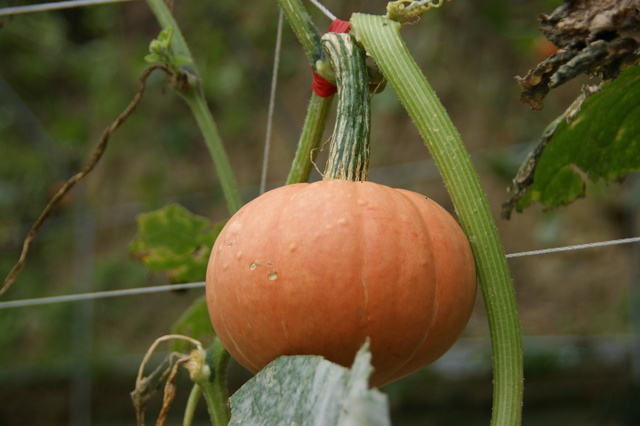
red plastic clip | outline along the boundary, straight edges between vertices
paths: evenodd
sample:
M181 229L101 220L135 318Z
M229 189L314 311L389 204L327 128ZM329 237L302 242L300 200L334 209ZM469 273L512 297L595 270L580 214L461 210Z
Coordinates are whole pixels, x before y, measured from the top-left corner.
M337 87L332 83L323 78L312 69L313 78L312 87L313 92L322 97L328 97L334 95L337 91ZM350 23L336 18L329 27L328 32L331 33L348 33L350 30Z

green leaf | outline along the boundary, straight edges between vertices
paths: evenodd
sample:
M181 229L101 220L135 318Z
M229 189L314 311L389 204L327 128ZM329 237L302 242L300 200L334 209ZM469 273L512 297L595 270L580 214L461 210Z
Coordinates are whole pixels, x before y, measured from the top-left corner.
M165 57L159 55L155 53L150 53L145 56L144 59L147 63L152 63L165 62Z
M204 280L211 248L224 223L219 223L212 227L208 219L194 215L178 204L172 204L155 211L139 215L137 220L138 224L138 232L130 247L130 252L144 263L152 271L167 273L172 283L187 282Z
M171 327L171 333L185 335L200 341L204 346L208 346L212 343L215 336L215 332L211 323L208 312L205 296L201 296L195 300L192 304ZM172 351L179 352L184 352L193 346L190 343L183 340L175 339L172 342Z
M172 26L170 26L161 30L156 40L153 41L157 41L159 46L160 45L165 50L169 48L173 36L173 32L174 30Z
M299 424L353 426L377 426L390 425L390 420L387 397L376 389L369 389L368 380L372 370L368 342L358 352L351 370L330 362L319 356L282 356L268 365L242 387L230 398L232 411L230 425L265 424Z
M515 197L504 206L508 209L513 206L519 211L537 201L549 207L565 205L586 194L587 182L602 180L609 182L619 181L629 173L640 170L640 66L633 66L620 75L618 79L603 86L602 90L591 95L578 105L579 111L575 113L575 105L559 120L550 126L535 154L527 160L526 175L517 177L516 182L525 182L521 185L515 184Z
M147 63L164 63L176 70L181 67L193 63L192 59L188 56L174 54L171 44L173 36L173 27L167 27L160 32L157 38L151 41L149 45L149 53L144 58Z
M165 45L161 42L158 40L152 40L150 43L149 47L149 51L151 54L155 54L160 56L165 54L167 49Z
M192 63L191 59L185 56L178 55L174 55L171 59L171 64L176 67L180 67L191 64Z

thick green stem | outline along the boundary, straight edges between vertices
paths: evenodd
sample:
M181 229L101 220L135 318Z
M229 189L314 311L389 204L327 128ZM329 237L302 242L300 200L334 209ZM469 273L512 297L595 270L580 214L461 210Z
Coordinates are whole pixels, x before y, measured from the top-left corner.
M482 190L478 177L457 131L439 100L409 52L399 33L400 24L382 17L354 13L351 23L365 49L371 54L409 113L431 153L453 201L462 226L468 237L473 250L489 322L493 350L494 392L492 425L512 426L520 424L523 390L522 352L521 335L512 281L500 239L485 195Z
M303 182L307 182L310 176L313 166L314 161L321 143L334 96L326 97L322 97L314 93L312 93L302 131L295 156L287 179L286 184L290 184Z
M308 58L310 64L315 68L315 63L325 57L320 43L321 35L313 23L306 9L300 0L277 0L298 40L302 46Z
M172 47L175 53L189 60L188 69L185 69L185 75L188 79L188 84L180 85L175 87L188 104L194 116L203 135L216 169L224 194L229 212L233 214L241 207L243 203L239 193L237 181L224 147L216 125L207 104L201 89L200 79L195 62L177 23L163 0L146 0L149 6L163 28L172 27L173 31Z
M203 135L215 166L226 201L229 213L232 215L242 207L243 203L240 195L236 178L225 150L215 122L204 98L195 92L183 95L192 112Z
M313 162L320 146L333 100L333 96L325 97L312 93L302 131L290 172L286 182L288 184L308 181L313 167ZM307 56L310 65L315 71L317 63L323 63L325 56L321 43L321 36L306 9L300 0L278 0L279 5L284 13L286 18Z
M324 176L324 179L343 179L355 181L365 181L367 177L369 161L370 109L370 96L368 88L369 79L366 67L364 51L356 43L352 36L348 34L341 34L329 33L322 37L324 47L329 57L335 73L338 90L338 102L335 126Z
M217 426L228 425L230 418L230 414L228 404L228 395L226 379L226 370L231 357L217 337L213 343L207 350L206 363L209 368L211 373L209 377L201 376L203 377L195 382L200 386L207 405L212 423L212 425Z

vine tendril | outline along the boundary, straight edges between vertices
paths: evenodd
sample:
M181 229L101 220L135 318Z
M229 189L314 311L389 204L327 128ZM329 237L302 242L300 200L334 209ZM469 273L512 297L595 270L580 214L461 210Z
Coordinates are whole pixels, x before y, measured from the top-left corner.
M414 20L419 19L422 14L428 10L441 7L444 3L445 0L423 0L419 1L405 0L400 0L389 2L387 6L387 13L386 17L392 20L402 23Z

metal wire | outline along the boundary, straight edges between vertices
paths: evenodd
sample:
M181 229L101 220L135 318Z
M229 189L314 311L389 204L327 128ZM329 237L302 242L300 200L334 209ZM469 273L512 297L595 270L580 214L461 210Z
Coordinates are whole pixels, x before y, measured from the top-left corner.
M75 302L79 301L118 297L146 294L170 291L198 288L204 288L205 282L195 282L182 284L164 285L118 290L96 292L68 295L18 300L14 301L0 302L0 309L22 307L59 303L68 302Z
M259 193L262 194L266 191L267 176L269 161L269 157L271 149L272 132L273 118L274 120L275 101L277 90L277 86L280 62L282 42L282 36L284 21L284 14L282 10L280 10L278 20L276 39L276 43L274 55L274 61L272 71L272 76L268 107L267 124L266 128L264 150Z
M165 285L128 289L59 296L20 300L14 301L0 302L0 309L23 307L68 302L74 302L106 298L120 297L187 289L204 288L205 282L195 282L193 283ZM640 237L632 237L630 238L620 239L591 243L537 250L514 253L505 255L508 258L514 258L531 256L562 252L573 251L595 248L634 243L640 242Z
M575 245L553 248L530 251L515 253L506 255L507 258L512 258L544 254L585 249L632 243L640 242L640 237L632 237L630 238L611 240L607 241Z
M337 17L325 6L319 1L317 0L310 0L310 2L314 5L327 17L333 21L337 19Z
M117 3L133 1L135 0L70 0L66 1L54 2L22 6L0 8L0 16L6 16L30 13L51 11L71 8Z

